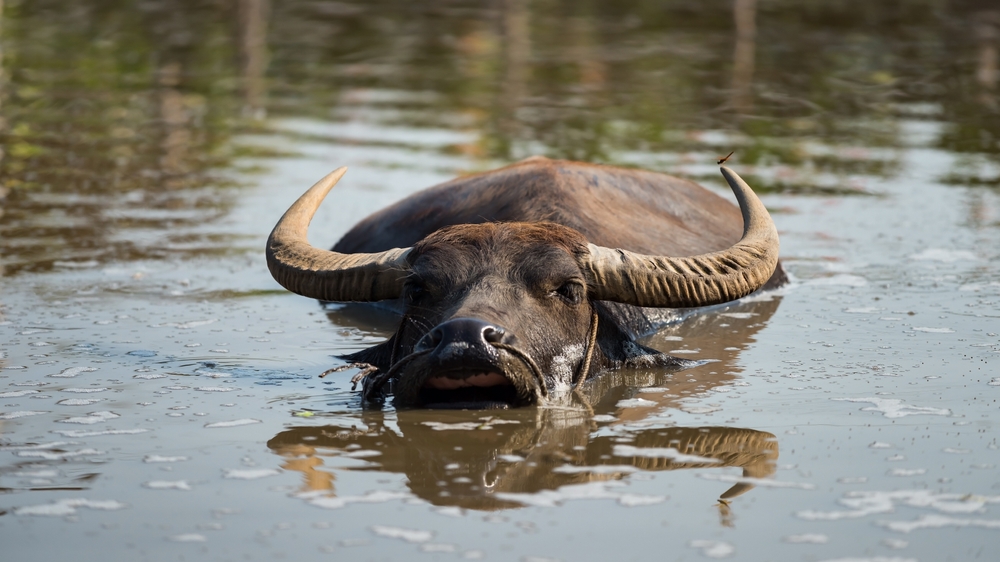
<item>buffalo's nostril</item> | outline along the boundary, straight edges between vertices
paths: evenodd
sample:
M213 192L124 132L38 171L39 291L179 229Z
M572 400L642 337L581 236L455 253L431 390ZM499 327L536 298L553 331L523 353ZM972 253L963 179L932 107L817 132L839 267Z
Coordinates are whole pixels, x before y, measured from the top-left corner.
M436 348L441 341L444 334L440 328L436 328L419 339L414 350L418 351L424 351Z
M438 350L439 352L459 346L455 349L471 349L492 350L492 344L502 343L506 335L506 329L478 319L468 318L454 318L440 324L420 339L415 347L416 351Z
M503 328L495 326L488 325L483 328L482 335L485 340L490 343L500 343L505 335L505 331Z

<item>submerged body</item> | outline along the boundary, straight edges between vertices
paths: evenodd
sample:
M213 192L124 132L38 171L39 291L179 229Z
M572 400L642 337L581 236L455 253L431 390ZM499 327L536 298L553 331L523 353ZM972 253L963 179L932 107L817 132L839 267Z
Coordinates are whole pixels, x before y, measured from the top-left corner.
M686 362L637 344L635 338L680 315L679 309L723 303L785 280L777 259L777 234L763 206L735 173L723 168L743 210L692 182L658 173L535 157L495 171L462 178L419 192L359 222L328 252L301 246L311 213L340 176L319 183L281 221L269 241L269 264L276 279L293 291L324 300L386 301L403 316L398 331L387 342L348 357L365 369L364 397L369 401L380 401L390 385L397 406L504 407L543 401L554 391L571 388L605 370L626 367L680 366ZM292 241L292 222L301 239Z

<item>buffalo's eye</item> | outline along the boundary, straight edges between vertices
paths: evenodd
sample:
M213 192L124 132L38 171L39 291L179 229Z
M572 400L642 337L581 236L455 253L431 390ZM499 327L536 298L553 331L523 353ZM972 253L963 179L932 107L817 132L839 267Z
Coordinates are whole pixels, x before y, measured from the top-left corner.
M570 304L576 305L581 303L584 299L585 293L585 289L583 285L577 281L567 281L554 290L553 294Z
M411 303L416 303L426 296L427 292L425 287L421 281L411 280L405 284L405 292L407 301Z

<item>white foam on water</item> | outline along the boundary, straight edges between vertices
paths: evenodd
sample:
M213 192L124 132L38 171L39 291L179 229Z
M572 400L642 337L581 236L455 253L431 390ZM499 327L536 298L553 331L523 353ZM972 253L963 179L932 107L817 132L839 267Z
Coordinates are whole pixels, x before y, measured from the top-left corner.
M107 430L99 431L73 430L59 430L51 432L67 437L85 437L111 435L124 435L139 434L149 432L149 429L139 428L134 428L130 429Z
M843 511L830 511L826 512L807 510L796 512L797 517L808 520L835 520L861 518L869 515L893 512L897 503L913 507L931 509L948 514L980 512L988 503L1000 503L1000 496L981 496L941 493L937 494L927 490L899 490L890 492L874 491L850 491L838 502L851 509Z
M13 513L17 515L50 516L65 516L75 514L78 508L85 508L109 511L124 509L128 505L114 500L93 500L77 498L75 499L64 499L48 504L29 506L14 508Z
M886 418L898 418L913 415L930 415L951 416L950 409L905 405L901 399L890 399L875 397L862 397L860 398L833 398L830 400L863 403L870 403L874 406L860 409L863 411L870 411L881 412Z
M991 380L988 384L988 385L995 386L1000 386L1000 377L996 377Z
M68 445L77 444L74 442L56 441L58 442L43 443L27 445L8 445L0 446L0 450L14 451L21 450L38 450L58 448Z
M669 391L669 389L664 387L646 387L638 389L638 392L643 393L664 393Z
M209 387L195 387L194 390L205 392L228 392L233 391L238 389L235 387Z
M36 394L41 391L35 390L22 390L20 391L12 391L0 393L0 398L14 398L21 397L32 394Z
M352 496L334 497L326 495L330 492L323 491L302 493L296 496L304 499L310 504L319 507L329 509L338 509L347 505L359 503L368 504L382 503L400 499L409 499L415 497L410 493L379 490L380 491L373 491L361 496Z
M678 449L672 447L664 448L645 448L622 444L618 444L613 446L613 455L620 457L666 458L679 463L701 463L716 464L720 462L716 459L694 455L681 453Z
M4 413L0 413L0 420L10 420L25 417L46 414L50 412L44 411L16 411L14 412Z
M377 525L375 525L370 528L375 534L384 537L400 539L412 543L423 543L433 539L434 533L430 531L408 529Z
M894 531L906 533L921 529L952 527L974 527L990 529L1000 529L1000 520L996 519L971 519L950 517L933 514L921 515L916 521L878 521L877 523L882 526Z
M109 411L100 411L98 412L93 412L81 417L73 417L57 421L60 423L67 423L89 425L98 423L120 417L119 415Z
M166 375L160 374L154 374L147 373L143 374L138 374L133 376L134 379L153 380L155 379L166 378Z
M263 478L280 474L280 471L275 469L228 469L224 471L224 478L230 479L247 480L251 480Z
M497 459L507 462L511 462L511 463L524 461L526 459L523 457L518 455L508 454L501 454L497 455Z
M703 479L729 483L735 483L750 484L761 487L780 488L787 488L808 490L815 489L816 485L809 483L788 482L762 478L745 477L733 475L702 473L696 475Z
M786 542L796 544L825 544L829 541L829 537L823 534L818 534L806 533L808 534L793 535L787 536L782 539Z
M645 495L631 494L622 494L617 500L619 504L625 507L634 507L659 504L666 501L668 497L662 496Z
M954 333L955 330L948 328L922 327L913 327L912 330L914 331L928 333Z
M596 422L604 423L609 422L613 422L617 420L616 416L605 414L599 414L592 417L591 419Z
M953 263L959 261L977 261L980 259L977 255L970 251L964 250L955 250L936 248L929 248L917 254L909 255L910 258L917 261L933 261L945 263Z
M82 373L88 372L92 372L97 371L97 368L91 367L71 367L63 370L60 373L48 375L48 377L59 378L72 378L77 376Z
M184 456L162 456L153 454L155 455L146 455L143 459L143 463L168 463L181 462L185 461L190 460L190 457Z
M879 442L877 441L870 444L868 448L877 449L889 449L893 448L893 445L883 442Z
M249 418L235 420L211 423L205 425L204 428L225 428L236 427L261 423L263 422L260 420Z
M922 475L926 473L926 469L921 468L911 469L907 469L897 468L889 471L889 475L893 476L902 477Z
M195 533L188 533L186 534L181 534L175 535L168 537L170 541L177 542L186 542L184 543L193 542L207 542L207 538L203 535Z
M640 398L633 398L631 399L620 400L615 406L619 408L640 408L653 407L658 405L658 402L647 400Z
M747 312L728 312L724 313L720 313L719 316L727 317L737 319L749 319L753 317L758 315L757 313Z
M436 507L433 511L438 514L450 517L464 517L464 511L462 508L455 506Z
M89 405L100 402L104 400L101 398L93 398L89 399L65 399L61 400L56 403L58 405L72 406Z
M173 481L155 480L144 483L143 486L150 489L163 490L176 490L189 491L193 489L186 480Z
M103 392L109 390L108 388L104 387L97 388L68 388L60 389L64 392L77 393L92 393Z
M689 547L700 549L703 556L711 558L725 558L735 554L735 547L728 543L722 541L700 540L693 540L689 542Z
M37 458L47 460L64 460L84 456L89 456L103 454L105 452L94 449L83 449L75 451L56 452L39 450L19 451L15 454L20 457L27 458Z

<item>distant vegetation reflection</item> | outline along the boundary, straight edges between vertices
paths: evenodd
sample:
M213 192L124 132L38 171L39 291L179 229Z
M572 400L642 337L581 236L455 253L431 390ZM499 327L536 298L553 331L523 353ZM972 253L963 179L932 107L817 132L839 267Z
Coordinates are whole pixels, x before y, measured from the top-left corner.
M994 188L1000 184L1000 54L1000 10L971 0L922 0L903 2L752 0L573 2L566 0L442 0L437 2L288 0L164 1L81 0L70 5L52 0L7 0L3 3L2 158L0 162L0 247L7 274L122 261L228 254L238 245L231 235L197 233L197 226L218 221L235 204L229 170L238 163L248 172L279 152L239 142L242 133L275 133L275 122L290 117L472 133L469 140L440 147L442 152L467 156L470 167L485 168L533 154L649 167L707 180L714 159L735 149L733 161L757 190L837 195L870 193L864 178L896 174L900 165L895 148L920 140L908 132L913 122L943 125L928 143L964 156L941 181ZM392 139L340 138L334 144L381 146Z

